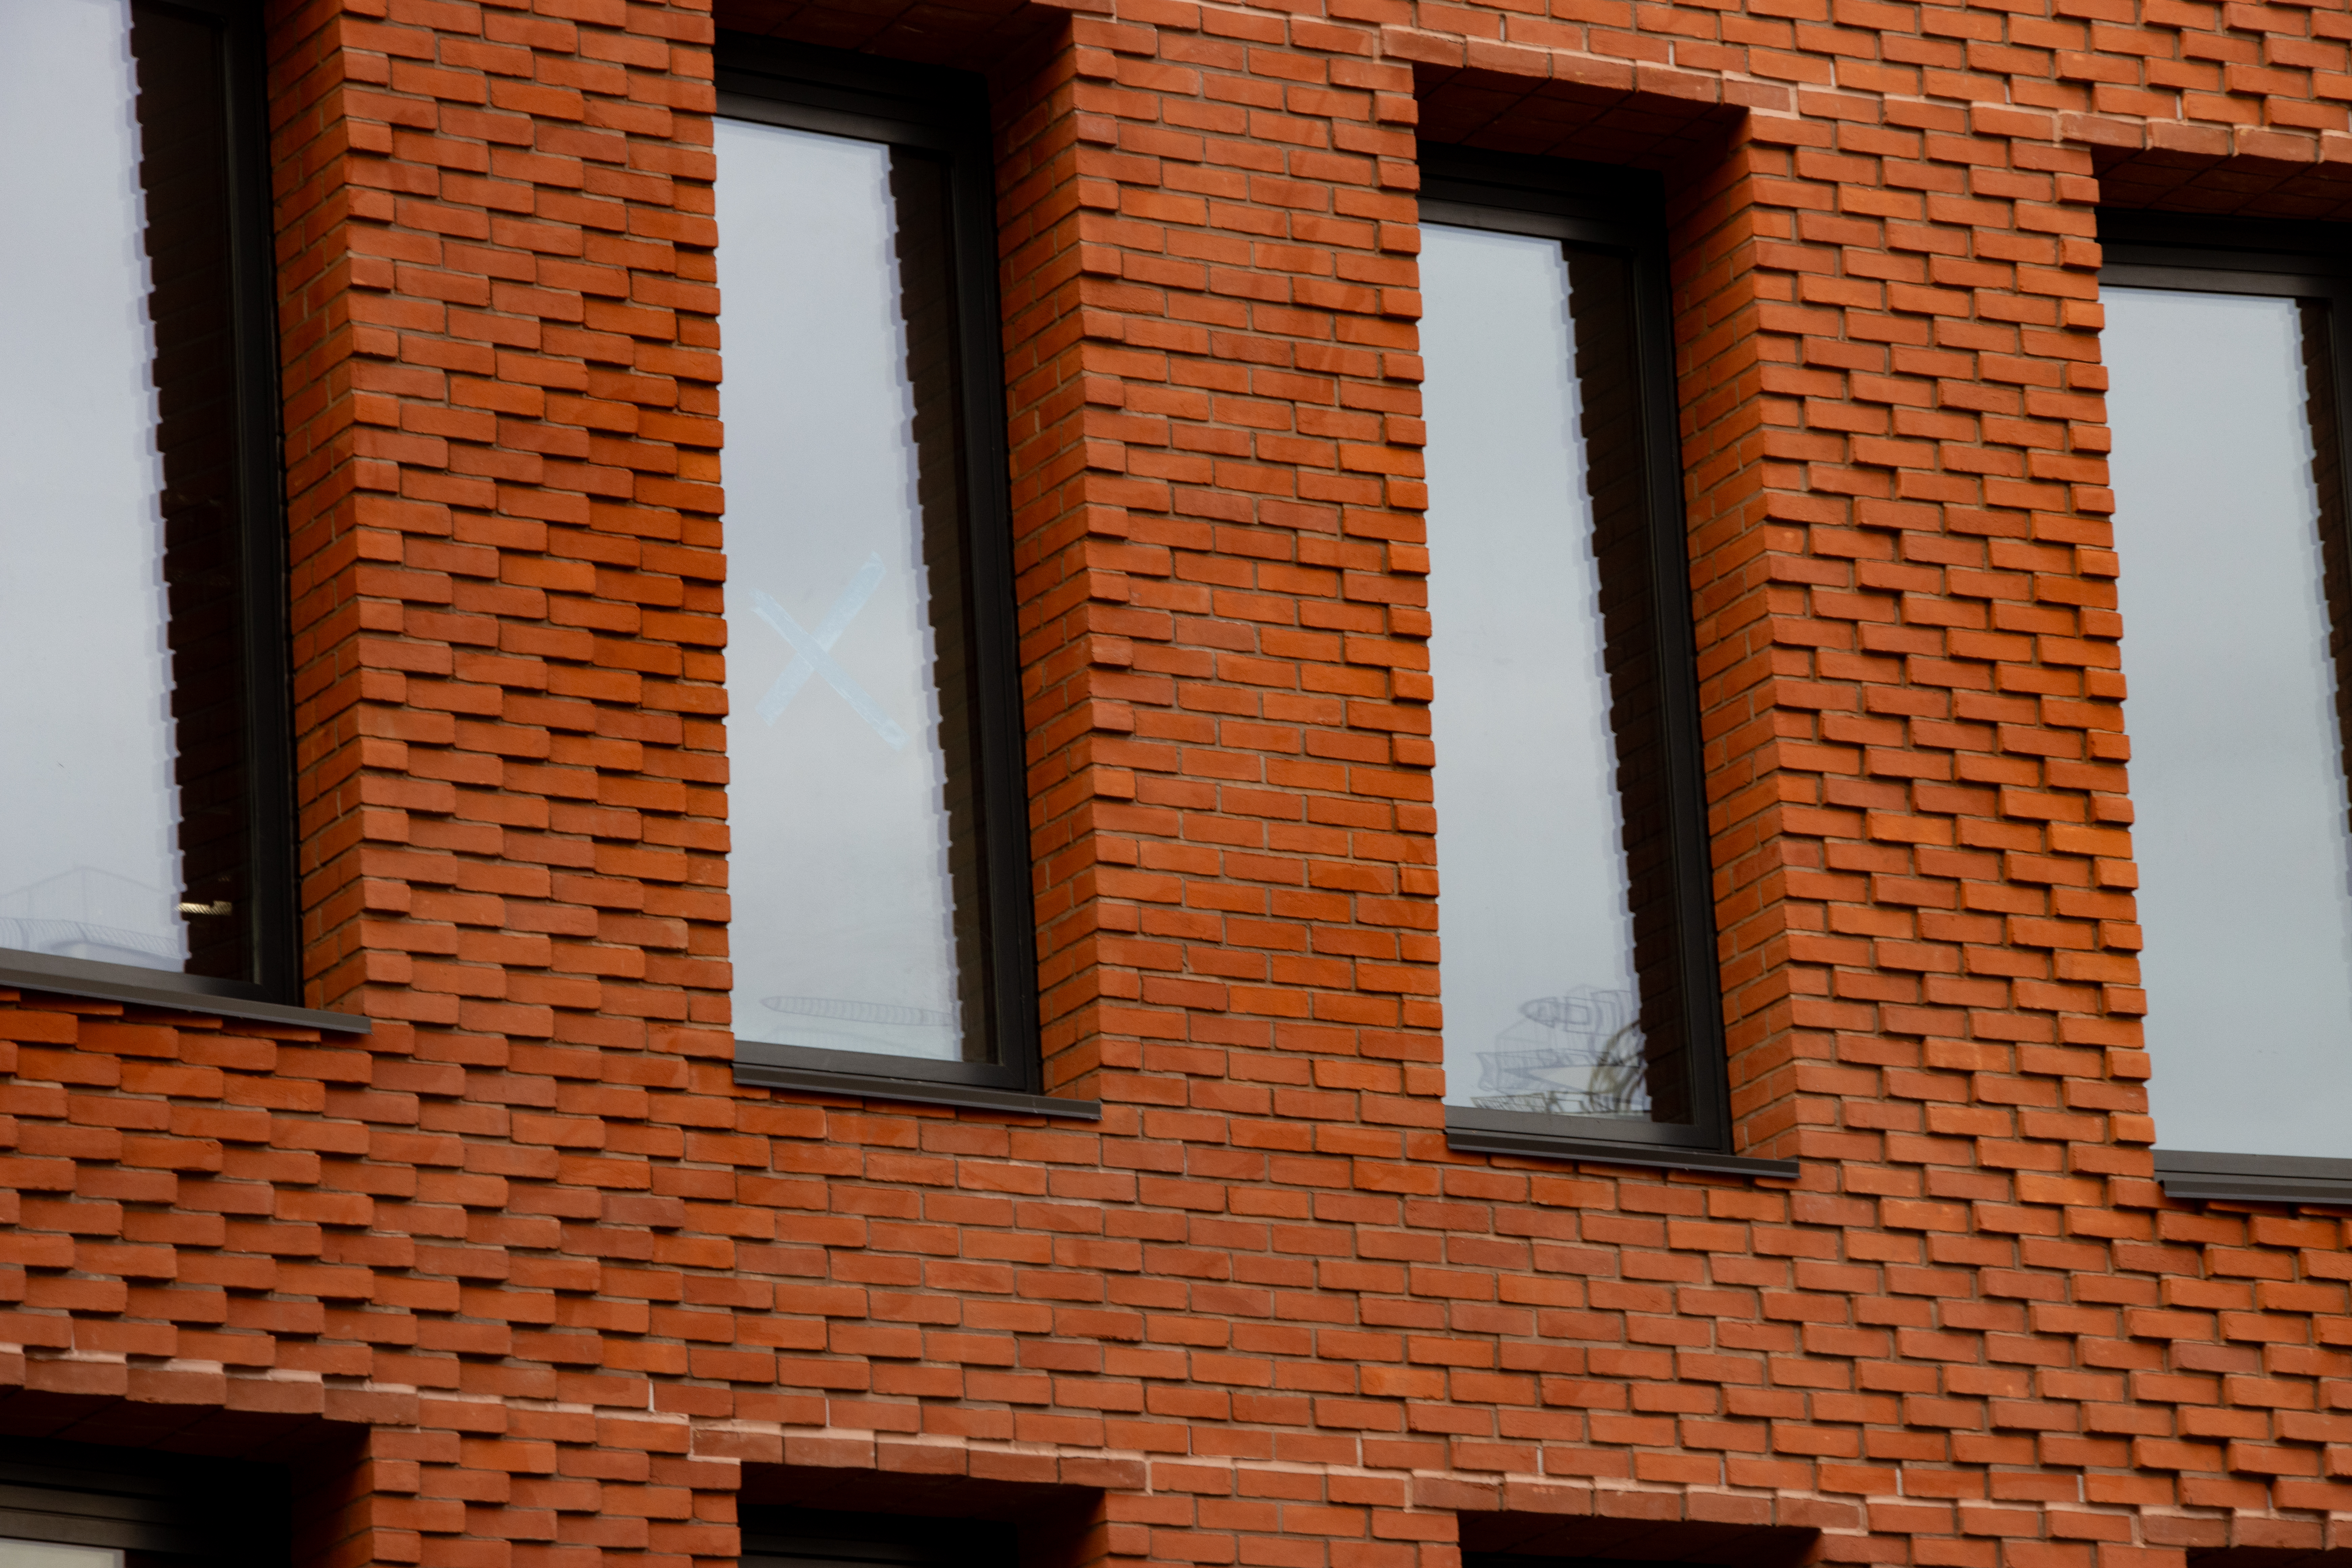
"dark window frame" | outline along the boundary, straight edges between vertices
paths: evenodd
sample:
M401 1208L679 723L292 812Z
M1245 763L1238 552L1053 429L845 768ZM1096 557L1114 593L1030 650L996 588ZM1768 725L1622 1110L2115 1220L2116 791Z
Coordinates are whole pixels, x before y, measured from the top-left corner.
M2336 426L2337 493L2332 510L2338 520L2352 515L2352 225L2197 216L2104 208L2098 213L2102 287L2164 289L2326 301ZM2352 1207L2352 1159L2169 1149L2159 1142L2153 1152L2157 1178L2168 1198ZM2329 499L2321 498L2323 521L2331 513ZM2339 744L2352 743L2352 734L2338 733Z
M740 1084L872 1098L989 1107L1059 1117L1098 1119L1099 1104L1046 1095L1043 1085L1012 525L1008 429L998 294L993 166L986 83L977 75L722 31L716 45L719 115L914 149L943 157L947 164L965 502L963 546L972 625L974 767L978 774L993 1062L944 1062L736 1039L733 1078Z
M1627 263L1633 291L1633 353L1649 551L1651 650L1657 662L1666 781L1665 805L1683 1016L1694 1115L1689 1124L1636 1122L1610 1118L1445 1106L1447 1146L1455 1150L1794 1179L1799 1163L1739 1155L1734 1151L1710 842L1706 823L1703 752L1674 355L1663 181L1636 170L1423 143L1421 149L1421 221L1547 238L1619 256Z
M268 156L267 69L260 7L251 0L147 0L155 9L218 28L227 121L228 256L236 366L238 577L243 590L242 631L251 665L244 691L250 889L246 911L256 978L243 981L14 950L0 950L0 986L357 1034L370 1032L366 1018L302 1007L293 765L289 597L281 451L281 395L275 321L278 294Z

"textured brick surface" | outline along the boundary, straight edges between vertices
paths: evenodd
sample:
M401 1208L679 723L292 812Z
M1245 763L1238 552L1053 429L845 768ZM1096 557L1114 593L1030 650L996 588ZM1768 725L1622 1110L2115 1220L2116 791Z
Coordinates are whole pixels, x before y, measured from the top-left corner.
M130 1443L324 1445L305 1562L580 1568L595 1556L730 1560L738 1497L909 1497L939 1509L1100 1491L1053 1558L1297 1568L1448 1568L1484 1515L1559 1515L1587 1551L1765 1565L1798 1549L1828 1563L2165 1568L2215 1548L2352 1548L2352 1258L2341 1215L2164 1201L2150 1176L2095 287L2097 202L2325 216L2347 202L2346 12L2294 5L1734 3L740 5L730 26L992 70L1046 1079L1106 1107L1100 1126L734 1088L728 1070L719 355L709 198L712 16L693 0L322 0L269 8L310 999L377 1020L365 1039L0 993L0 1427ZM1415 135L1659 168L1672 196L1678 377L1739 1145L1804 1161L1794 1184L1452 1154L1443 1146L1416 342Z

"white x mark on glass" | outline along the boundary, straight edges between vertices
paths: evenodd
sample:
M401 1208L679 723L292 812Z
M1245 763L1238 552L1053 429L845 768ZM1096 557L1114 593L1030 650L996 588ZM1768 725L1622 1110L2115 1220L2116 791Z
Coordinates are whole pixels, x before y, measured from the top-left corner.
M762 591L753 592L754 611L793 647L796 655L775 680L755 710L766 723L772 725L812 676L819 674L893 750L904 750L909 737L829 655L832 647L882 581L886 571L877 553L870 557L847 584L814 633L801 626L777 602Z

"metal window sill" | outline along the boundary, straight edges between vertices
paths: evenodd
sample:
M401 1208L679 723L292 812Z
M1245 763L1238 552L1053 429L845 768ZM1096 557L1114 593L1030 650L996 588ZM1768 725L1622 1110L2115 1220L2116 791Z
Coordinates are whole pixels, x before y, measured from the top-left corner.
M2166 1195L2173 1199L2325 1205L2352 1207L2352 1159L2242 1154L2157 1149L2153 1153L2157 1177Z
M739 1085L825 1094L833 1096L1007 1111L1063 1120L1099 1121L1103 1115L1101 1103L971 1084L909 1079L836 1072L739 1060L733 1066L734 1081Z
M310 1028L332 1033L363 1036L372 1032L372 1021L365 1017L287 1005L207 989L230 983L68 959L56 959L27 953L0 952L0 987L71 997L112 1002L184 1014L204 1015Z
M1588 1163L1601 1163L1790 1180L1799 1179L1802 1170L1798 1160L1760 1158L1664 1145L1625 1143L1533 1131L1510 1130L1469 1122L1448 1107L1445 1132L1448 1149L1460 1152L1495 1153Z

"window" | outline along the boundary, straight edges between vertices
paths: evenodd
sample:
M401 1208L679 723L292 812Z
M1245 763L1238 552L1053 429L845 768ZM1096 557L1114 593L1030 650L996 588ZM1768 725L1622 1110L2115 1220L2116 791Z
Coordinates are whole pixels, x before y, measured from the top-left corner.
M1656 182L1634 174L1529 160L1475 159L1424 147L1422 258L1435 792L1449 1140L1455 1147L1602 1156L1795 1175L1795 1164L1730 1157L1717 977L1696 732L1696 697L1663 277L1663 221Z
M41 216L0 230L0 521L9 560L0 587L0 796L9 814L0 842L0 983L349 1027L357 1021L282 1006L299 993L293 920L287 668L267 185L260 155L259 43L251 9L219 0L0 0L0 200L12 214Z
M1026 845L985 97L979 79L733 37L722 43L717 187L726 446L733 994L738 1073L745 1081L960 1100L1036 1097L1038 1068ZM1045 1100L1031 1108L1076 1113L1076 1103Z
M1019 1557L1019 1530L1010 1522L971 1518L934 1518L898 1514L882 1515L755 1506L745 1509L741 1561L746 1568L1013 1568Z
M0 1568L214 1568L232 1563L257 1568L285 1564L289 1558L290 1499L285 1472L275 1466L43 1439L0 1438Z
M2344 661L2352 624L2345 511L2344 311L2352 294L2352 234L2334 227L2230 225L2105 215L2102 280L2123 643L2147 1034L2159 1174L2176 1196L2352 1196L2352 836L2347 835Z

